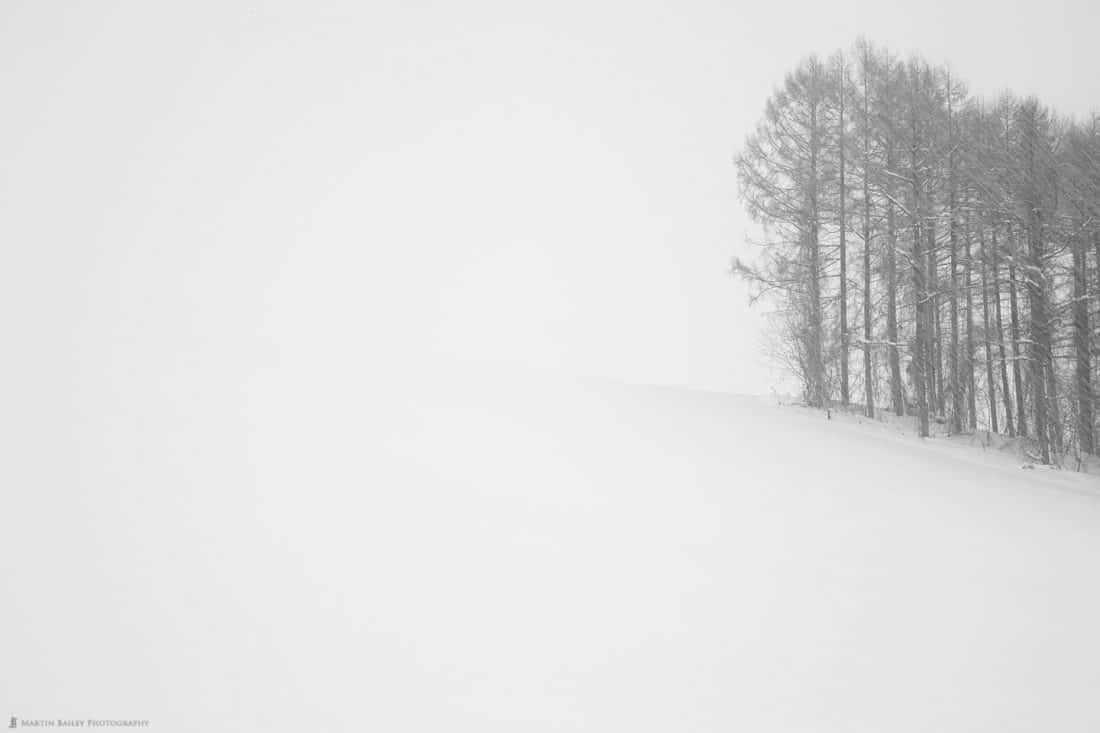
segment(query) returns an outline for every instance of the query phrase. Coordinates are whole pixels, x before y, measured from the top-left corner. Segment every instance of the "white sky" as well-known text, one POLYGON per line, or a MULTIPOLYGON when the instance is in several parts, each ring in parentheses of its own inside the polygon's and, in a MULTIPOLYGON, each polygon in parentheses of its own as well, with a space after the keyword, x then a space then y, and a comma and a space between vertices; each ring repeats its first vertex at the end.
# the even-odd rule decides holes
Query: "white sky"
MULTIPOLYGON (((859 34, 946 60, 980 89, 1035 91, 1063 110, 1083 112, 1100 98, 1095 10, 1042 4, 866 3, 605 2, 376 4, 9 0, 0 5, 0 494, 3 599, 0 624, 19 643, 0 671, 0 690, 21 688, 18 716, 145 715, 224 726, 243 716, 287 727, 286 710, 328 711, 350 726, 359 713, 339 706, 363 689, 394 693, 365 714, 409 726, 473 703, 497 717, 495 679, 513 679, 512 658, 530 661, 526 617, 576 611, 561 629, 613 630, 587 675, 638 638, 648 656, 654 629, 699 626, 698 608, 660 584, 687 580, 740 599, 738 584, 719 587, 696 571, 724 554, 708 550, 707 526, 740 543, 711 505, 712 488, 768 473, 784 451, 756 434, 755 413, 691 397, 615 398, 598 407, 580 390, 505 387, 502 399, 550 405, 558 428, 544 430, 463 392, 472 380, 434 381, 443 406, 419 409, 420 374, 457 359, 511 361, 622 380, 765 393, 773 380, 756 355, 760 321, 725 271, 748 226, 737 202, 732 157, 781 75, 805 52, 847 45, 859 34), (645 558, 637 584, 605 586, 603 572, 645 558), (595 616, 569 592, 586 584, 613 602, 595 616), (417 709, 423 690, 444 690, 447 707, 417 709), (692 534, 678 549, 658 537, 678 527, 692 534), (754 466, 740 457, 765 444, 772 451, 754 466), (593 511, 570 503, 592 486, 593 511), (665 507, 666 483, 684 511, 665 507)), ((621 681, 596 707, 672 711, 677 696, 630 708, 639 688, 621 681)), ((711 683, 690 691, 628 655, 647 688, 715 699, 711 683)), ((569 671, 586 635, 551 636, 538 642, 569 671)), ((884 527, 873 502, 868 542, 884 527)), ((1078 534, 1058 526, 1071 555, 1078 534)), ((821 538, 842 526, 826 513, 821 538)), ((760 512, 778 517, 765 489, 760 512)))
POLYGON ((1033 91, 1062 111, 1082 114, 1100 101, 1100 14, 1092 3, 917 2, 553 2, 378 3, 104 2, 6 2, 0 27, 0 161, 0 321, 9 355, 2 369, 9 384, 76 384, 85 379, 132 380, 146 374, 187 387, 254 378, 283 390, 288 380, 384 379, 439 356, 515 361, 626 380, 765 393, 774 380, 757 355, 761 319, 746 307, 744 290, 724 273, 749 226, 737 202, 732 156, 785 71, 805 53, 848 46, 858 35, 951 64, 978 92, 1033 91))

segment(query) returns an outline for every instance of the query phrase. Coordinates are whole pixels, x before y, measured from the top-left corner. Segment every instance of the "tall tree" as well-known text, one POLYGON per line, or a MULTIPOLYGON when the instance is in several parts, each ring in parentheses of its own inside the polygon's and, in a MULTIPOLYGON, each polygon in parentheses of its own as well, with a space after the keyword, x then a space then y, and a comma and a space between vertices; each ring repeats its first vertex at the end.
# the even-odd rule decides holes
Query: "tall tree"
POLYGON ((947 114, 947 194, 949 285, 947 296, 949 308, 950 332, 950 345, 948 355, 948 390, 951 396, 949 423, 954 434, 962 431, 963 402, 962 387, 960 380, 959 329, 958 295, 959 291, 958 272, 958 201, 957 160, 956 149, 958 144, 954 109, 955 90, 949 73, 945 79, 947 114))
POLYGON ((848 301, 847 234, 848 225, 846 204, 849 196, 846 181, 846 172, 848 137, 845 105, 849 87, 847 61, 843 53, 838 52, 834 57, 835 80, 832 86, 837 114, 835 146, 839 174, 837 184, 839 247, 839 326, 840 348, 839 370, 840 374, 840 402, 845 406, 850 404, 849 381, 849 324, 847 311, 848 301))
POLYGON ((925 224, 924 215, 926 206, 924 169, 928 152, 927 143, 927 126, 924 95, 927 70, 924 64, 915 58, 906 65, 906 114, 908 125, 906 145, 908 149, 909 215, 912 249, 910 253, 914 310, 914 334, 911 363, 917 403, 918 433, 922 438, 930 435, 929 416, 930 408, 929 381, 931 347, 930 328, 931 297, 927 281, 927 258, 923 245, 925 224))
POLYGON ((1026 289, 1029 303, 1029 326, 1031 381, 1033 404, 1032 412, 1039 453, 1043 463, 1051 463, 1051 448, 1050 422, 1052 408, 1048 391, 1048 372, 1051 356, 1050 312, 1047 301, 1044 259, 1043 203, 1041 199, 1039 180, 1042 175, 1042 156, 1046 153, 1045 128, 1048 122, 1046 113, 1035 99, 1027 99, 1018 106, 1016 120, 1019 127, 1022 164, 1020 187, 1020 200, 1024 230, 1027 246, 1024 268, 1026 289))
POLYGON ((865 414, 869 417, 874 417, 874 381, 871 350, 872 332, 872 313, 871 258, 872 244, 871 223, 872 213, 871 180, 873 167, 871 145, 871 78, 874 73, 872 49, 866 41, 861 41, 857 46, 861 93, 861 116, 860 123, 862 143, 860 163, 861 167, 862 196, 863 284, 862 290, 863 316, 863 349, 865 414))
POLYGON ((1013 419, 1013 411, 1012 392, 1010 388, 1008 377, 1008 362, 1005 343, 1005 330, 1002 309, 1000 282, 997 233, 997 227, 995 222, 990 225, 991 247, 990 260, 992 293, 998 349, 1000 377, 1005 416, 1005 427, 1010 437, 1016 436, 1016 428, 1013 419))
POLYGON ((809 57, 787 76, 782 87, 767 101, 764 117, 735 160, 742 199, 749 213, 771 234, 765 243, 768 255, 762 264, 752 265, 735 260, 734 271, 758 287, 756 297, 768 292, 779 292, 796 318, 792 329, 805 399, 812 406, 825 407, 828 397, 823 349, 824 339, 822 277, 821 216, 822 168, 827 130, 826 98, 829 81, 823 64, 817 57, 809 57))
POLYGON ((905 179, 898 173, 900 166, 897 150, 904 123, 902 119, 901 68, 887 53, 883 52, 877 68, 879 80, 876 86, 876 113, 874 121, 883 151, 882 166, 879 172, 879 194, 885 200, 886 234, 883 249, 886 280, 886 343, 892 406, 895 414, 900 417, 906 413, 906 405, 901 368, 900 336, 898 316, 899 284, 897 260, 899 248, 897 217, 899 210, 898 196, 902 195, 898 189, 898 181, 905 179))
POLYGON ((989 307, 989 277, 990 269, 986 249, 986 240, 982 228, 978 226, 980 260, 982 265, 980 269, 982 274, 981 278, 982 296, 983 339, 985 356, 986 376, 990 430, 994 433, 999 432, 998 425, 998 415, 996 385, 994 373, 991 338, 992 332, 989 307))

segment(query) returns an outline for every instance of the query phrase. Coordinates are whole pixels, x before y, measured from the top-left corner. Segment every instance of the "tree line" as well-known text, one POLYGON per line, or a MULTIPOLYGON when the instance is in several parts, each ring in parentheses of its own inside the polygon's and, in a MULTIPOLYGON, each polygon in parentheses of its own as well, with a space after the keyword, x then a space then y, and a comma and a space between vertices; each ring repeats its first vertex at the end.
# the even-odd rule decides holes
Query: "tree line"
POLYGON ((1025 439, 1042 463, 1058 462, 1067 454, 1096 453, 1096 354, 1100 340, 1100 115, 1082 121, 1059 115, 1036 99, 1005 93, 992 100, 973 97, 949 69, 914 56, 905 59, 861 39, 850 51, 804 58, 767 99, 763 116, 735 158, 742 203, 761 228, 761 254, 751 263, 735 260, 734 271, 753 285, 752 298, 772 297, 779 356, 801 382, 805 402, 816 407, 859 405, 871 417, 880 403, 899 415, 914 415, 920 436, 929 436, 931 422, 942 422, 952 434, 983 429, 1025 439))

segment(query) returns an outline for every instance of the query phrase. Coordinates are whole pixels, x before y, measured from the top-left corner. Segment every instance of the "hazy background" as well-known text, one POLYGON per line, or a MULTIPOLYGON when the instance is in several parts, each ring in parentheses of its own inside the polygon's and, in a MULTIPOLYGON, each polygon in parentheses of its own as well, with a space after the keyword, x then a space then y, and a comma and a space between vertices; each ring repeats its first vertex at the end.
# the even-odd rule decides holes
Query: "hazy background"
MULTIPOLYGON (((684 728, 680 712, 741 709, 731 689, 772 678, 747 665, 744 684, 696 661, 738 656, 706 633, 754 635, 756 607, 792 651, 837 617, 867 629, 841 592, 826 615, 768 587, 774 581, 814 594, 819 564, 878 555, 883 541, 927 537, 969 559, 938 573, 921 541, 901 548, 896 607, 926 616, 938 576, 957 578, 945 597, 971 598, 970 620, 939 639, 951 652, 1008 648, 967 642, 968 629, 996 631, 1043 677, 1057 654, 1077 644, 1066 675, 998 687, 1013 705, 974 708, 1007 714, 1057 685, 1073 699, 1088 699, 1091 636, 1071 637, 1097 605, 1068 557, 1090 557, 1094 515, 1069 502, 1034 511, 1027 493, 1004 515, 943 481, 941 494, 983 525, 977 531, 918 492, 882 516, 918 518, 902 533, 813 484, 820 473, 841 480, 848 453, 828 439, 815 449, 823 464, 788 460, 783 444, 816 435, 773 419, 769 434, 747 403, 663 390, 542 388, 538 378, 504 390, 488 408, 466 377, 440 381, 439 371, 501 373, 500 362, 626 381, 761 393, 776 380, 756 355, 761 321, 726 270, 749 228, 737 202, 732 157, 774 86, 802 54, 845 46, 859 36, 949 62, 980 91, 1035 92, 1064 112, 1083 113, 1100 98, 1098 19, 1092 4, 921 3, 643 2, 463 3, 5 2, 0 6, 0 599, 0 715, 152 718, 157 730, 307 729, 318 710, 355 730, 388 717, 412 730, 439 730, 473 704, 491 713, 505 697, 520 723, 546 709, 545 730, 577 729, 576 711, 623 708, 644 727, 684 728), (972 580, 987 555, 969 549, 990 534, 1007 558, 992 606, 972 580), (768 569, 792 513, 790 576, 768 569), (821 553, 834 525, 856 555, 821 553), (729 582, 739 567, 762 568, 746 592, 729 582), (1032 588, 1031 605, 1011 602, 1018 587, 1032 588), (1055 538, 1051 556, 1036 554, 1040 538, 1055 538), (1048 636, 1018 633, 1050 620, 1048 636), (559 634, 532 633, 531 618, 559 634)), ((846 680, 811 659, 808 676, 793 676, 774 709, 812 717, 819 708, 783 702, 823 696, 846 680)), ((924 663, 939 648, 901 626, 918 663, 892 661, 933 680, 934 712, 950 705, 955 679, 924 663)), ((845 637, 825 634, 839 656, 849 654, 845 637)), ((871 633, 874 653, 897 648, 871 633)), ((986 688, 1006 678, 974 673, 986 688)))
POLYGON ((48 383, 47 398, 96 372, 134 381, 194 367, 202 384, 260 370, 283 384, 302 377, 336 385, 327 370, 394 375, 439 356, 519 362, 626 380, 764 393, 775 380, 757 355, 760 319, 725 269, 750 227, 738 205, 731 159, 774 85, 802 54, 849 45, 860 33, 903 52, 919 49, 933 61, 947 60, 978 92, 1034 92, 1065 113, 1085 113, 1100 97, 1100 49, 1091 38, 1100 19, 1092 3, 839 2, 828 3, 646 2, 465 3, 6 2, 0 27, 0 161, 0 320, 7 348, 0 373, 23 394, 48 383))

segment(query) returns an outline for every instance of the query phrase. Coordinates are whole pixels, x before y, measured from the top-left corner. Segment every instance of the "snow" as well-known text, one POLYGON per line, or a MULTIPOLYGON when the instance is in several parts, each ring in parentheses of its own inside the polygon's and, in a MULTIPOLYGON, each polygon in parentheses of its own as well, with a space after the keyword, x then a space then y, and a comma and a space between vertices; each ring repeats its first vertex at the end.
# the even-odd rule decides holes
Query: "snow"
POLYGON ((1063 471, 1029 471, 1010 453, 942 439, 919 441, 899 423, 823 414, 761 398, 497 372, 411 375, 402 383, 313 402, 302 393, 214 406, 193 419, 150 412, 138 423, 85 415, 91 443, 65 443, 50 465, 11 461, 0 469, 4 603, 0 607, 0 713, 28 718, 146 718, 151 730, 604 731, 1094 731, 1100 729, 1100 488, 1095 477, 1063 471))

